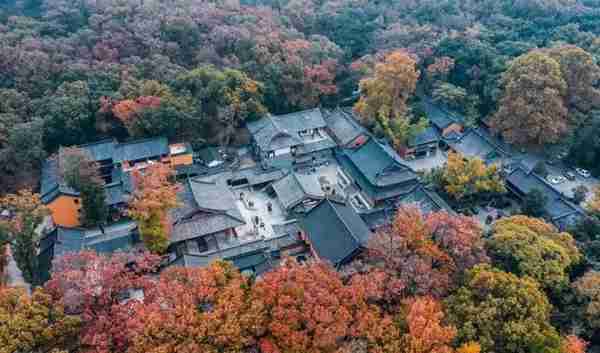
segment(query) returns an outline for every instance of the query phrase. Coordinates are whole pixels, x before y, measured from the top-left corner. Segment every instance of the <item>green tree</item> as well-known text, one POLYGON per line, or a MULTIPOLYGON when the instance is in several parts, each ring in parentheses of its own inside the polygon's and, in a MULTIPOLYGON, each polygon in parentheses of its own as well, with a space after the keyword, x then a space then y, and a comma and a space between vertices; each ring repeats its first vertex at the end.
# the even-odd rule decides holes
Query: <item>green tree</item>
POLYGON ((581 256, 571 235, 564 232, 560 232, 553 226, 539 219, 522 216, 513 216, 496 221, 492 229, 492 235, 486 244, 488 252, 496 266, 506 271, 511 272, 521 277, 528 276, 534 279, 549 293, 557 294, 567 288, 569 283, 569 270, 581 260, 581 256))
POLYGON ((578 185, 572 189, 573 195, 573 199, 576 204, 579 204, 586 200, 586 198, 589 192, 589 189, 584 185, 578 185))
POLYGON ((480 342, 483 352, 512 353, 537 352, 560 353, 561 338, 549 322, 551 307, 544 293, 535 281, 527 277, 521 278, 494 268, 488 265, 479 265, 466 273, 463 286, 446 301, 450 322, 458 327, 457 342, 462 343, 474 341, 480 342))
POLYGON ((106 204, 104 186, 104 182, 99 173, 99 167, 91 157, 85 150, 78 148, 62 148, 59 154, 59 165, 61 176, 68 186, 79 191, 82 201, 82 223, 86 226, 93 226, 106 222, 108 211, 106 204))
POLYGON ((585 127, 576 130, 569 146, 569 151, 568 160, 573 162, 573 164, 589 170, 595 176, 600 175, 600 139, 596 138, 600 135, 600 110, 593 110, 587 114, 585 121, 585 127))
POLYGON ((39 229, 45 217, 50 214, 46 207, 42 205, 39 194, 32 193, 30 190, 24 189, 15 194, 10 194, 0 199, 0 208, 7 209, 15 216, 5 223, 4 227, 10 240, 13 256, 26 281, 34 286, 39 286, 37 254, 40 240, 42 233, 42 229, 39 229))
POLYGON ((581 218, 576 224, 569 229, 569 231, 576 239, 584 256, 584 264, 587 268, 588 266, 597 271, 600 271, 600 215, 593 212, 581 218))
POLYGON ((522 206, 522 212, 526 215, 533 217, 541 217, 545 216, 546 212, 545 206, 548 200, 547 196, 539 189, 533 189, 528 193, 526 194, 522 206))
POLYGON ((545 161, 538 161, 535 165, 533 169, 533 172, 538 175, 544 178, 546 178, 548 175, 549 174, 545 161))
POLYGON ((45 124, 45 132, 44 136, 45 144, 47 150, 54 150, 61 145, 74 145, 83 143, 88 141, 94 137, 96 133, 96 115, 100 106, 98 100, 93 99, 90 89, 87 82, 81 81, 63 83, 52 96, 50 95, 39 100, 36 105, 36 113, 41 116, 45 124))
POLYGON ((267 111, 263 102, 264 89, 263 84, 250 78, 246 73, 233 69, 220 70, 212 66, 202 66, 179 75, 174 83, 178 91, 195 99, 203 114, 209 122, 217 123, 222 129, 226 130, 224 135, 227 143, 232 136, 236 127, 246 120, 255 120, 263 116, 267 111), (222 113, 227 110, 227 114, 222 113))
POLYGON ((502 83, 504 90, 503 95, 498 104, 498 110, 492 117, 490 121, 493 130, 501 134, 508 142, 523 145, 531 144, 536 145, 557 142, 568 131, 567 109, 564 102, 567 91, 567 85, 561 72, 560 64, 554 59, 539 51, 533 51, 515 59, 511 62, 507 71, 503 74, 502 83))
POLYGON ((7 130, 6 143, 0 150, 0 190, 12 192, 16 189, 26 187, 32 187, 37 186, 40 167, 43 160, 46 156, 46 152, 43 145, 43 123, 39 117, 29 122, 19 123, 12 126, 7 130))
POLYGON ((432 96, 433 100, 465 115, 466 121, 468 125, 473 126, 476 124, 479 116, 479 100, 477 96, 469 94, 465 88, 446 82, 441 82, 433 89, 432 96))

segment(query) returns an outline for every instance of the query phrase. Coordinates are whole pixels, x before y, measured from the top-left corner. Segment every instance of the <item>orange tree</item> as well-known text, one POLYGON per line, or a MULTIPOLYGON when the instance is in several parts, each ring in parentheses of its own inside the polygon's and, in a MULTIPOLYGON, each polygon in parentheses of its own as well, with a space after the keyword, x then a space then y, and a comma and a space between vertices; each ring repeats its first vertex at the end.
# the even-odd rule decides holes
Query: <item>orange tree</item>
POLYGON ((230 263, 216 262, 205 268, 172 268, 163 272, 153 288, 146 292, 143 303, 136 305, 128 323, 131 342, 128 352, 132 353, 221 352, 240 352, 257 344, 257 337, 262 332, 266 318, 263 310, 249 299, 251 284, 248 278, 244 277, 230 263))
POLYGON ((134 181, 135 189, 132 200, 129 203, 128 214, 138 222, 140 234, 147 248, 151 251, 157 253, 163 253, 168 247, 171 228, 169 216, 169 210, 178 206, 177 197, 178 187, 170 180, 172 173, 169 167, 161 163, 157 163, 143 170, 135 170, 132 175, 134 181))
POLYGON ((348 283, 344 283, 336 272, 325 264, 317 263, 304 266, 289 262, 264 276, 253 288, 252 300, 259 305, 265 316, 264 331, 260 339, 260 345, 263 352, 298 353, 320 353, 335 352, 342 346, 362 343, 369 352, 401 352, 400 330, 394 324, 391 317, 382 313, 380 309, 371 303, 382 295, 382 282, 384 278, 381 273, 373 273, 367 277, 357 276, 348 283))
POLYGON ((408 206, 399 209, 390 227, 383 228, 373 236, 369 243, 368 259, 378 266, 382 266, 388 277, 386 284, 386 299, 396 302, 407 295, 430 295, 438 297, 443 296, 456 285, 457 276, 477 264, 488 260, 484 250, 480 227, 473 218, 458 215, 454 216, 442 211, 425 215, 415 206, 408 206))
POLYGON ((386 56, 383 62, 377 63, 371 76, 360 81, 361 96, 354 109, 362 118, 365 124, 381 132, 390 139, 395 148, 406 144, 409 139, 425 127, 425 121, 412 121, 408 114, 407 100, 414 94, 420 73, 417 69, 415 60, 406 53, 399 50, 393 52, 386 56))

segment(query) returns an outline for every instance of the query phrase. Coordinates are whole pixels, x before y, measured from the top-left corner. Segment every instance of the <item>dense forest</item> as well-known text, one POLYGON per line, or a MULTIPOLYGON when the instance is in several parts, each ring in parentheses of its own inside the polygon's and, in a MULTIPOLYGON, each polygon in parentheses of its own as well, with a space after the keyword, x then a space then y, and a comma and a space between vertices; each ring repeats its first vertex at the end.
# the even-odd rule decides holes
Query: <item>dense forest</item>
MULTIPOLYGON (((0 0, 0 196, 10 213, 0 225, 0 244, 8 243, 3 234, 17 233, 16 258, 37 261, 36 229, 47 214, 37 191, 42 162, 63 146, 82 144, 106 138, 129 139, 162 136, 173 142, 188 141, 193 146, 247 144, 243 126, 268 114, 283 114, 316 107, 354 106, 355 113, 377 135, 385 136, 397 150, 428 123, 417 102, 426 97, 465 116, 470 127, 484 125, 505 142, 526 149, 565 151, 567 165, 588 168, 595 177, 600 175, 600 0, 18 0, 0 0)), ((424 213, 412 206, 399 208, 390 225, 376 231, 360 259, 339 271, 317 261, 300 264, 285 257, 281 266, 259 278, 242 274, 230 263, 218 261, 205 268, 171 268, 159 273, 161 258, 148 252, 117 253, 106 257, 87 251, 59 257, 49 282, 30 291, 0 286, 0 353, 58 352, 246 353, 574 353, 597 352, 600 342, 600 187, 584 206, 589 214, 567 233, 539 218, 545 202, 525 202, 522 215, 510 215, 484 227, 476 219, 443 211, 424 213), (130 300, 143 290, 142 300, 130 300)), ((499 168, 450 153, 444 170, 437 177, 445 190, 463 203, 478 194, 498 195, 506 192, 499 168)), ((145 230, 160 229, 179 192, 166 175, 157 175, 135 195, 128 213, 145 230)), ((80 181, 100 179, 79 163, 62 175, 80 181)), ((169 239, 159 239, 161 243, 146 250, 161 253, 169 239)), ((35 264, 21 272, 31 284, 35 264)), ((72 151, 70 158, 86 160, 72 151)))
MULTIPOLYGON (((368 64, 378 61, 389 50, 402 49, 411 54, 421 70, 421 85, 450 105, 457 105, 475 119, 484 119, 496 112, 501 98, 501 77, 513 59, 535 48, 566 48, 569 44, 584 51, 565 56, 574 70, 568 82, 577 82, 576 93, 583 94, 595 83, 598 72, 595 61, 600 55, 600 2, 594 0, 442 1, 293 0, 289 1, 47 1, 27 0, 23 1, 3 1, 0 5, 0 129, 1 186, 6 191, 36 184, 35 176, 41 160, 62 145, 81 144, 109 136, 121 138, 163 135, 173 139, 185 139, 197 145, 205 142, 230 143, 241 137, 233 131, 246 119, 254 119, 266 112, 281 113, 317 106, 343 105, 355 92, 368 64)), ((573 153, 590 169, 598 171, 597 115, 589 103, 581 104, 576 98, 568 102, 570 132, 583 123, 593 126, 574 139, 573 153)), ((508 108, 497 111, 499 115, 511 114, 508 108)))

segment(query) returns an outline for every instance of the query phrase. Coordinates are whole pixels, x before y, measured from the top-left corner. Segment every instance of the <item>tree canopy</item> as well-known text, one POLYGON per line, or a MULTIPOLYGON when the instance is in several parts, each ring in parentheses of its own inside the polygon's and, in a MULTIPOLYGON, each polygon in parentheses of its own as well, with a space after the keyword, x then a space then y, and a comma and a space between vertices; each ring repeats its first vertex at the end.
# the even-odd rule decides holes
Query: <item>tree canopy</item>
POLYGON ((581 256, 571 235, 567 233, 561 233, 553 226, 539 219, 522 216, 514 216, 498 220, 493 226, 492 235, 487 244, 488 253, 498 267, 519 276, 527 276, 536 280, 542 288, 550 292, 558 293, 566 288, 569 283, 569 270, 581 260, 581 256))
POLYGON ((551 308, 547 298, 534 280, 528 277, 521 278, 486 265, 480 265, 471 270, 467 271, 463 286, 454 294, 448 298, 446 303, 449 313, 450 321, 459 327, 457 338, 459 342, 478 341, 484 351, 491 350, 504 353, 513 352, 560 352, 561 341, 557 332, 549 323, 549 319, 551 308))

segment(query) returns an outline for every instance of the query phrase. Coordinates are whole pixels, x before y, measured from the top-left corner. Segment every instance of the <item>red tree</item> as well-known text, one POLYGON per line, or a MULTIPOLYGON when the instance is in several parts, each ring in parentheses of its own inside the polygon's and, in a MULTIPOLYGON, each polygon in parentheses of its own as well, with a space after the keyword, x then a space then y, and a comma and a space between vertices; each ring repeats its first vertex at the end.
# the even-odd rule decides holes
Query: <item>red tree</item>
POLYGON ((455 284, 456 275, 478 263, 488 261, 481 238, 481 230, 476 221, 468 217, 450 215, 443 211, 425 215, 415 206, 408 206, 400 209, 391 225, 378 231, 370 241, 368 257, 377 264, 382 264, 389 277, 387 284, 387 299, 394 301, 406 295, 432 295, 437 297, 445 295, 455 284))
POLYGON ((158 108, 161 102, 161 98, 156 96, 141 96, 134 100, 130 99, 121 100, 112 106, 112 112, 125 126, 131 134, 134 129, 135 123, 141 112, 146 109, 158 108))
POLYGON ((562 343, 561 348, 562 353, 585 353, 588 343, 585 341, 574 335, 569 335, 564 338, 562 343))
POLYGON ((398 347, 398 332, 390 317, 385 316, 370 301, 381 297, 383 276, 377 273, 372 274, 369 278, 357 276, 350 283, 344 284, 339 276, 334 270, 323 264, 299 265, 293 262, 288 262, 279 268, 265 275, 255 286, 253 293, 253 300, 263 306, 266 316, 266 331, 261 341, 261 347, 264 352, 299 352, 316 353, 333 352, 339 349, 341 343, 357 340, 365 341, 373 351, 395 351, 398 347))
POLYGON ((46 283, 45 288, 65 309, 66 313, 81 315, 83 325, 80 338, 83 351, 100 353, 111 352, 123 352, 128 345, 128 341, 126 323, 131 314, 130 308, 134 301, 127 301, 128 294, 133 290, 140 290, 144 292, 151 287, 152 282, 148 274, 155 270, 159 261, 158 257, 145 252, 137 255, 117 253, 109 257, 100 255, 93 252, 83 252, 61 256, 53 265, 52 278, 46 283))

